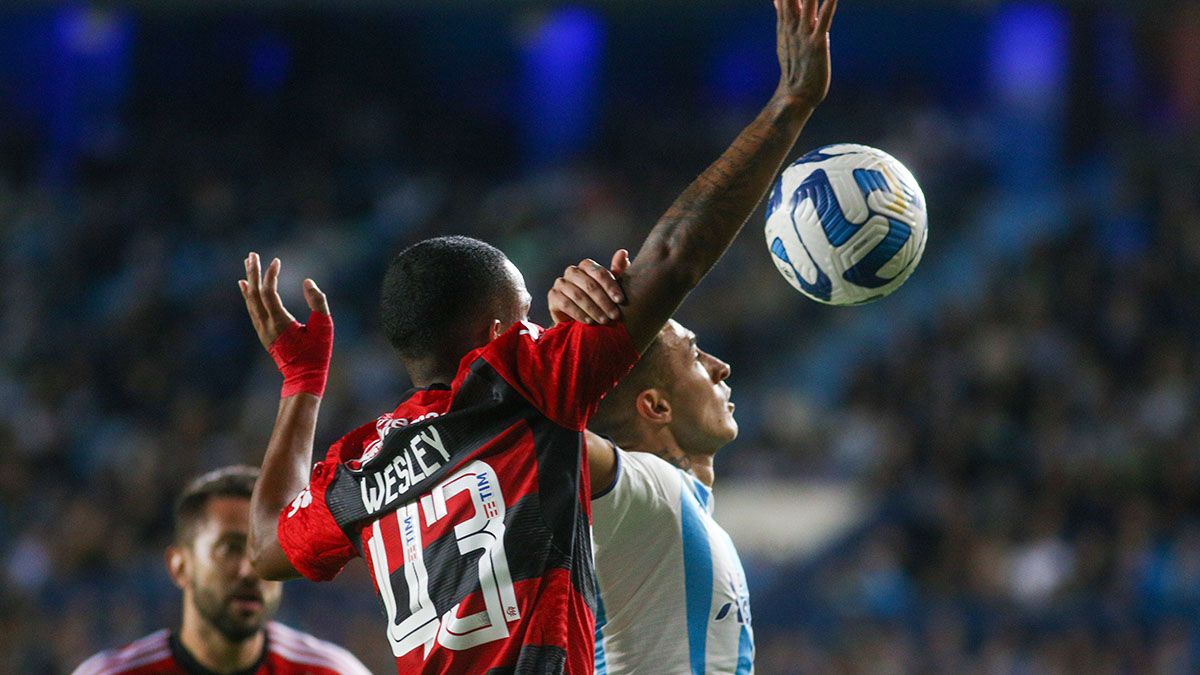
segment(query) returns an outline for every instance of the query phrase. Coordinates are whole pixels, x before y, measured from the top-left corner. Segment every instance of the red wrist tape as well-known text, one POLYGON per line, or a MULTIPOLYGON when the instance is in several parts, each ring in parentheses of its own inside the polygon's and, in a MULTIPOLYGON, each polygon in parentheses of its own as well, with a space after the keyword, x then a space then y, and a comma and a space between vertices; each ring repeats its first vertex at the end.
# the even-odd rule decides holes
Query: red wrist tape
POLYGON ((323 395, 327 382, 333 345, 333 322, 330 315, 312 311, 306 325, 294 320, 271 344, 268 350, 284 378, 280 397, 286 398, 303 392, 319 397, 323 395))

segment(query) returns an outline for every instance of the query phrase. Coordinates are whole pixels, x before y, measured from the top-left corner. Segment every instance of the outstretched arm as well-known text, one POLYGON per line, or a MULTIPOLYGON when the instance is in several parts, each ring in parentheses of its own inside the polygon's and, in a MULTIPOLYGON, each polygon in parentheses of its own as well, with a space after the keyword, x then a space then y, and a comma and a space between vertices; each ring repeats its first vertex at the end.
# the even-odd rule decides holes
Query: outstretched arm
POLYGON ((281 263, 277 258, 268 266, 265 276, 261 274, 259 255, 251 252, 245 261, 246 279, 239 282, 246 307, 261 343, 273 357, 285 378, 278 413, 252 497, 248 543, 253 567, 261 578, 277 580, 297 578, 300 574, 285 555, 277 537, 277 525, 281 511, 308 483, 318 411, 326 380, 332 351, 333 326, 326 298, 310 278, 304 281, 304 295, 312 312, 307 325, 299 324, 283 306, 277 288, 281 263))
POLYGON ((818 0, 775 0, 777 19, 777 52, 782 73, 776 92, 755 120, 741 132, 730 147, 682 193, 650 232, 622 282, 629 302, 624 312, 626 326, 638 351, 643 351, 686 296, 716 263, 762 198, 812 112, 828 93, 830 78, 828 32, 838 0, 825 0, 818 10, 818 0))

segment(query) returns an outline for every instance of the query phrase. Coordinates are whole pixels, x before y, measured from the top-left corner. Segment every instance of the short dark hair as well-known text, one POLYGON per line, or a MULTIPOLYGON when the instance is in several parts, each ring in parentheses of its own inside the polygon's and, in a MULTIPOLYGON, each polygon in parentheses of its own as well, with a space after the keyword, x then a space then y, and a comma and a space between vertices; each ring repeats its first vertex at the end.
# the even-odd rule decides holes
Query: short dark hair
POLYGON ((217 497, 237 497, 250 499, 260 470, 252 466, 234 465, 216 469, 191 480, 175 502, 174 515, 174 526, 175 540, 177 544, 189 544, 194 536, 199 523, 210 500, 217 497))
POLYGON ((494 310, 511 287, 511 279, 506 268, 507 258, 500 250, 480 240, 463 236, 445 236, 425 240, 408 247, 392 260, 383 279, 380 301, 380 310, 384 333, 403 360, 430 356, 459 358, 463 355, 447 351, 457 349, 474 321, 494 310))
POLYGON ((596 413, 589 423, 589 428, 612 439, 619 445, 627 446, 633 444, 634 439, 629 436, 632 421, 636 418, 635 402, 639 394, 648 389, 668 387, 671 370, 668 351, 663 346, 663 331, 660 330, 650 345, 646 348, 633 368, 601 402, 596 413))

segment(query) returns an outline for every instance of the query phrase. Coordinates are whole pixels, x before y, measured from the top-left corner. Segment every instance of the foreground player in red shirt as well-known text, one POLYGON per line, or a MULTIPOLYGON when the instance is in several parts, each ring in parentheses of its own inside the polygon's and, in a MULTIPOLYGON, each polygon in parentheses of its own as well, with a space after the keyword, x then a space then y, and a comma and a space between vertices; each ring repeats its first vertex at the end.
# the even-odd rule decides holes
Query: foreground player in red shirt
POLYGON ((818 11, 817 0, 780 0, 777 45, 783 75, 774 97, 727 151, 684 192, 653 229, 624 277, 623 321, 607 325, 564 323, 546 331, 525 322, 530 300, 520 273, 499 250, 473 239, 447 236, 414 244, 394 259, 385 274, 381 305, 384 329, 415 387, 396 408, 341 438, 310 473, 311 441, 332 348, 332 321, 323 295, 309 279, 303 288, 312 313, 307 326, 296 323, 278 299, 279 260, 274 260, 263 275, 257 254, 248 255, 241 290, 258 335, 284 375, 281 405, 253 501, 250 544, 256 569, 266 578, 331 579, 353 557, 365 558, 387 617, 386 634, 400 672, 479 673, 584 673, 593 671, 595 593, 588 528, 590 485, 582 433, 601 398, 626 373, 683 299, 717 261, 759 201, 830 82, 827 33, 835 0, 818 11))
POLYGON ((280 603, 281 583, 261 580, 250 567, 246 546, 250 496, 259 471, 252 467, 233 466, 210 472, 192 482, 177 501, 175 509, 175 543, 167 549, 166 559, 171 576, 183 592, 183 617, 179 631, 160 630, 119 649, 102 652, 85 661, 74 671, 76 675, 146 675, 231 673, 265 675, 367 675, 367 669, 346 650, 269 620, 280 603))

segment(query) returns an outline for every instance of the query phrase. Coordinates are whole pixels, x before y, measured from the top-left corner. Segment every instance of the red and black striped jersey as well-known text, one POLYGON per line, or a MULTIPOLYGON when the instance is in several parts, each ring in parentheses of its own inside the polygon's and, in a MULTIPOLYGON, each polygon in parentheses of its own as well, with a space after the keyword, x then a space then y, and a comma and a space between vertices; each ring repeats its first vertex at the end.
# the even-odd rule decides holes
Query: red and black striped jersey
MULTIPOLYGON (((263 654, 253 667, 241 672, 245 675, 369 675, 369 671, 352 655, 344 649, 278 623, 270 622, 267 627, 263 654)), ((72 675, 208 675, 213 672, 202 666, 182 645, 176 634, 164 629, 151 634, 124 647, 99 653, 85 661, 74 671, 72 675)))
POLYGON ((414 391, 393 411, 341 438, 315 467, 308 486, 281 514, 277 533, 284 550, 297 569, 311 580, 330 580, 356 555, 366 559, 387 618, 386 633, 400 673, 591 673, 593 667, 595 590, 590 539, 590 491, 582 432, 601 399, 639 358, 624 325, 592 326, 570 322, 545 331, 529 323, 516 324, 497 339, 464 357, 452 384, 414 391))

